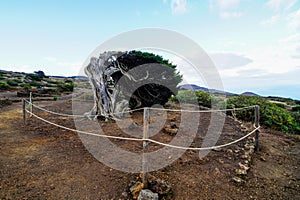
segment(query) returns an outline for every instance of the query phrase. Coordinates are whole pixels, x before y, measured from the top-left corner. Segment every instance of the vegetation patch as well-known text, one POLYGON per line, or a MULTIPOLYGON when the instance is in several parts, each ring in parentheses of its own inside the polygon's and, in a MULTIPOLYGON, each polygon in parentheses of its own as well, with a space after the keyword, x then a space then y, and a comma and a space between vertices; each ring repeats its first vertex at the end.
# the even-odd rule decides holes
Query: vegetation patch
MULTIPOLYGON (((227 98, 227 102, 222 98, 204 91, 180 90, 177 95, 170 98, 171 101, 178 101, 186 103, 193 103, 197 102, 201 106, 205 107, 210 108, 214 105, 218 105, 219 108, 238 108, 252 106, 257 104, 260 108, 260 124, 273 129, 287 133, 300 134, 300 105, 292 107, 292 112, 288 111, 285 103, 275 102, 269 102, 269 99, 267 98, 256 96, 246 96, 242 95, 238 96, 234 96, 227 98)), ((241 120, 252 122, 254 123, 254 109, 245 109, 243 110, 235 111, 234 116, 241 120)), ((232 115, 232 112, 227 112, 227 114, 232 115)), ((289 100, 290 104, 291 103, 296 101, 289 100)), ((272 100, 276 100, 274 97, 272 100)))

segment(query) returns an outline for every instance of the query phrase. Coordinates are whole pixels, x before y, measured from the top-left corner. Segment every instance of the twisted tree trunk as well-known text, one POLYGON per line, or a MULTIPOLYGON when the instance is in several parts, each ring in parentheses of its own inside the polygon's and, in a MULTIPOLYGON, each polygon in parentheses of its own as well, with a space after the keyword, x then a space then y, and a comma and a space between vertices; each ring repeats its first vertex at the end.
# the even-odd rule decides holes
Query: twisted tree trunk
POLYGON ((92 57, 89 64, 85 69, 85 72, 89 78, 94 94, 94 107, 88 114, 88 116, 100 116, 105 117, 105 119, 122 117, 122 111, 145 106, 150 106, 154 104, 162 104, 166 103, 169 97, 177 90, 176 86, 181 80, 181 76, 177 73, 175 73, 175 66, 170 67, 159 63, 161 62, 171 65, 160 57, 153 54, 131 51, 133 52, 105 52, 100 54, 99 58, 92 57), (143 64, 148 64, 152 62, 152 65, 143 68, 143 64), (134 89, 134 86, 139 86, 138 88, 134 89))

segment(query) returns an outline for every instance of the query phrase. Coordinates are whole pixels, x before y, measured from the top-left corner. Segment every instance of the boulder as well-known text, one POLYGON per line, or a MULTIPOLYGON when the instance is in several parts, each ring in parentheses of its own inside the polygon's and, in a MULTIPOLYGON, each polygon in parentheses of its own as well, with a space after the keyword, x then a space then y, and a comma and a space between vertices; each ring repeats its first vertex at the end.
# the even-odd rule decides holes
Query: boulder
POLYGON ((130 187, 130 191, 132 195, 133 199, 137 199, 138 198, 140 193, 142 190, 144 186, 143 183, 139 182, 137 182, 132 186, 130 187))
POLYGON ((141 191, 138 197, 138 200, 158 200, 158 195, 157 193, 153 193, 151 190, 145 189, 141 191))
POLYGON ((168 194, 172 192, 172 188, 170 183, 161 179, 155 177, 151 175, 148 175, 148 178, 149 188, 153 191, 159 194, 160 195, 164 195, 168 194))

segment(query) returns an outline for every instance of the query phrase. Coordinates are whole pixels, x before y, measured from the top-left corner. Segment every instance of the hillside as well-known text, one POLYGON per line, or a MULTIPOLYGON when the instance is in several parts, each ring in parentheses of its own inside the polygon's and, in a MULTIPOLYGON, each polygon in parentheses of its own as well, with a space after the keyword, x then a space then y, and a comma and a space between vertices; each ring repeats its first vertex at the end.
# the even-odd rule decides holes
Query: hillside
POLYGON ((0 70, 0 92, 1 96, 5 96, 9 97, 16 92, 18 97, 24 97, 28 96, 31 91, 34 96, 45 97, 53 97, 58 96, 72 92, 75 86, 78 86, 78 83, 88 87, 88 80, 86 77, 80 76, 65 77, 61 76, 49 76, 45 75, 43 71, 37 71, 33 73, 15 72, 10 71, 0 70), (76 82, 77 85, 75 85, 75 80, 76 82))

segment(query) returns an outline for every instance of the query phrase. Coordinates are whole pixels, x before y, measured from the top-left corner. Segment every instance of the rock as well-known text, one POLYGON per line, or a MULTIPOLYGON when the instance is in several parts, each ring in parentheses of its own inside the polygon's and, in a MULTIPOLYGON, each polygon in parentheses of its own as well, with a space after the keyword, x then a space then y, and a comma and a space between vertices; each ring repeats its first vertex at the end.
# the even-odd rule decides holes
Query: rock
POLYGON ((170 124, 171 128, 176 129, 174 128, 178 128, 175 122, 170 122, 170 124))
POLYGON ((232 154, 233 153, 232 149, 227 149, 227 153, 232 154))
POLYGON ((233 176, 232 181, 239 184, 246 182, 244 180, 238 177, 234 177, 233 176))
POLYGON ((128 197, 128 196, 127 192, 122 192, 121 196, 122 194, 122 198, 123 197, 127 199, 128 197))
POLYGON ((248 171, 249 169, 249 167, 239 162, 238 164, 241 169, 244 170, 248 171))
POLYGON ((249 148, 249 150, 250 154, 254 153, 255 146, 253 145, 249 145, 250 150, 249 148))
POLYGON ((242 124, 241 125, 241 130, 243 133, 247 133, 249 131, 247 127, 242 124))
POLYGON ((153 191, 161 195, 164 195, 170 193, 172 190, 171 184, 168 182, 160 179, 148 174, 148 178, 149 188, 153 191))
POLYGON ((220 173, 219 167, 218 169, 217 166, 214 170, 214 173, 217 175, 221 174, 220 173))
POLYGON ((241 150, 238 149, 234 150, 234 153, 239 153, 240 151, 241 150))
POLYGON ((247 175, 247 171, 243 169, 237 169, 236 172, 238 175, 247 175))
POLYGON ((248 159, 249 156, 248 153, 246 153, 240 156, 242 157, 240 158, 244 159, 248 159))
POLYGON ((246 150, 249 150, 250 148, 249 144, 247 142, 244 146, 246 150))
POLYGON ((266 158, 264 156, 260 156, 260 160, 262 161, 266 161, 266 158))
POLYGON ((137 182, 132 186, 130 187, 130 191, 132 195, 133 199, 137 199, 140 193, 144 186, 143 183, 142 183, 138 181, 139 182, 137 182))
POLYGON ((138 197, 138 200, 158 200, 158 195, 157 193, 153 193, 151 190, 145 189, 141 191, 138 197))
POLYGON ((50 187, 51 190, 54 190, 55 189, 55 185, 53 184, 51 184, 50 187))
POLYGON ((164 129, 169 135, 173 136, 177 134, 178 130, 177 128, 169 128, 167 125, 164 129))
POLYGON ((176 120, 176 116, 171 116, 170 119, 171 122, 175 122, 176 120))

